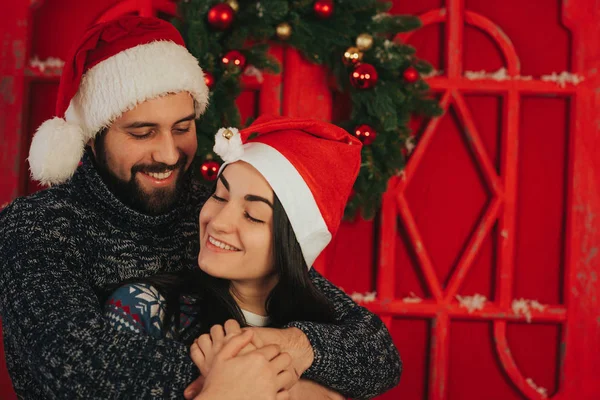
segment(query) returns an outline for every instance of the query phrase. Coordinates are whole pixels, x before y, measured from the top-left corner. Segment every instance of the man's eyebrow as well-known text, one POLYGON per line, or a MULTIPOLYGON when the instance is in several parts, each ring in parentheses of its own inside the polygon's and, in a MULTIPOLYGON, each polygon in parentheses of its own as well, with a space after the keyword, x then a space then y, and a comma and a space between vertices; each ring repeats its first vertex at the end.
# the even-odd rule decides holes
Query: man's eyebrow
POLYGON ((137 128, 148 127, 157 127, 158 125, 157 123, 153 122, 139 121, 135 121, 137 122, 134 122, 124 126, 125 129, 137 128))
POLYGON ((272 208, 273 208, 273 204, 267 199, 259 196, 253 195, 247 195, 243 198, 247 201, 258 201, 263 202, 267 204, 272 208))
MULTIPOLYGON (((125 129, 139 128, 146 127, 157 127, 159 124, 155 122, 141 121, 136 121, 124 126, 125 129)), ((180 123, 185 121, 189 121, 195 119, 195 113, 192 113, 192 114, 180 119, 172 125, 176 125, 180 123)))
POLYGON ((182 122, 187 121, 194 120, 196 118, 196 114, 194 113, 191 114, 175 122, 173 125, 176 125, 182 122))

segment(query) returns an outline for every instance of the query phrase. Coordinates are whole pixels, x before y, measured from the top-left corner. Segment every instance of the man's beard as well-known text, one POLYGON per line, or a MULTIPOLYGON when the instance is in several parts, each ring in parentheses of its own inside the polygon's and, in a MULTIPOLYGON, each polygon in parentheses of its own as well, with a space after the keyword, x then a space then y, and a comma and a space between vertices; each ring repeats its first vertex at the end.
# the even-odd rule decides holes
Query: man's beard
POLYGON ((106 153, 101 146, 96 145, 96 150, 95 165, 102 179, 112 193, 123 203, 127 206, 137 211, 145 214, 154 216, 164 214, 174 209, 180 196, 183 194, 186 180, 188 179, 189 171, 185 171, 188 159, 186 155, 182 153, 178 161, 175 165, 168 165, 163 163, 143 164, 134 165, 131 169, 131 176, 129 180, 125 180, 118 177, 112 172, 108 166, 106 158, 106 153), (168 171, 177 171, 178 175, 174 187, 155 189, 150 193, 145 191, 136 178, 137 172, 166 172, 168 171))

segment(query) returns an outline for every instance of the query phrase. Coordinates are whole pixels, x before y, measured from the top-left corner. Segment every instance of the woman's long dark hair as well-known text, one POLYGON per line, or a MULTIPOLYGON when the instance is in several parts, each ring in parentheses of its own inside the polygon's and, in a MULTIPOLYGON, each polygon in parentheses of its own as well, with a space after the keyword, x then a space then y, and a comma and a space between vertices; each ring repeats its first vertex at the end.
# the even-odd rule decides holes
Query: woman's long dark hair
MULTIPOLYGON (((282 327, 293 321, 309 321, 323 323, 334 323, 333 306, 325 296, 313 285, 300 247, 286 213, 277 196, 274 193, 273 212, 273 256, 278 282, 269 294, 265 305, 267 314, 270 318, 270 327, 282 327)), ((229 280, 213 277, 198 268, 193 270, 153 276, 142 279, 134 279, 135 282, 144 282, 155 286, 167 300, 167 308, 165 318, 165 330, 172 324, 179 328, 179 316, 181 295, 193 301, 188 307, 192 312, 193 321, 190 326, 178 333, 177 338, 185 343, 190 344, 198 335, 208 332, 213 325, 222 324, 229 319, 235 319, 243 326, 248 326, 239 306, 231 294, 229 280)))

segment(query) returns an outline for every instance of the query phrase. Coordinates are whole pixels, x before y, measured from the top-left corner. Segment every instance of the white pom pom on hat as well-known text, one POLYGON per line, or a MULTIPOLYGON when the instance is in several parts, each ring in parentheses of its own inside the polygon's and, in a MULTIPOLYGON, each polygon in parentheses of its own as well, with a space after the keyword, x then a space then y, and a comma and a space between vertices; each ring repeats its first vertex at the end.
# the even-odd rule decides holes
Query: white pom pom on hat
POLYGON ((64 182, 69 179, 77 167, 80 160, 83 155, 85 146, 84 137, 82 130, 78 125, 68 123, 62 118, 55 117, 55 118, 45 121, 38 129, 32 140, 29 156, 30 169, 32 176, 41 183, 48 186, 64 182))
POLYGON ((215 144, 212 150, 221 157, 226 162, 234 162, 240 159, 244 152, 241 136, 238 129, 230 127, 231 128, 220 128, 215 136, 215 144))

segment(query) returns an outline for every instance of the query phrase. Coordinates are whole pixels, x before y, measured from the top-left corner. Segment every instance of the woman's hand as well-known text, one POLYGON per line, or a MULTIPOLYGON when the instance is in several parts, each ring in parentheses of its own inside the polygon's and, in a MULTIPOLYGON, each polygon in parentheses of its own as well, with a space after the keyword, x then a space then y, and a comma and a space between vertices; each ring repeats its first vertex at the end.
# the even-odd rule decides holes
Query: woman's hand
MULTIPOLYGON (((214 362, 216 356, 229 341, 242 333, 241 327, 236 320, 227 320, 223 326, 219 325, 214 325, 210 330, 210 334, 204 334, 197 338, 191 346, 190 351, 190 356, 204 377, 208 375, 214 362)), ((252 343, 246 344, 237 355, 243 355, 263 346, 259 339, 255 337, 252 343)))

